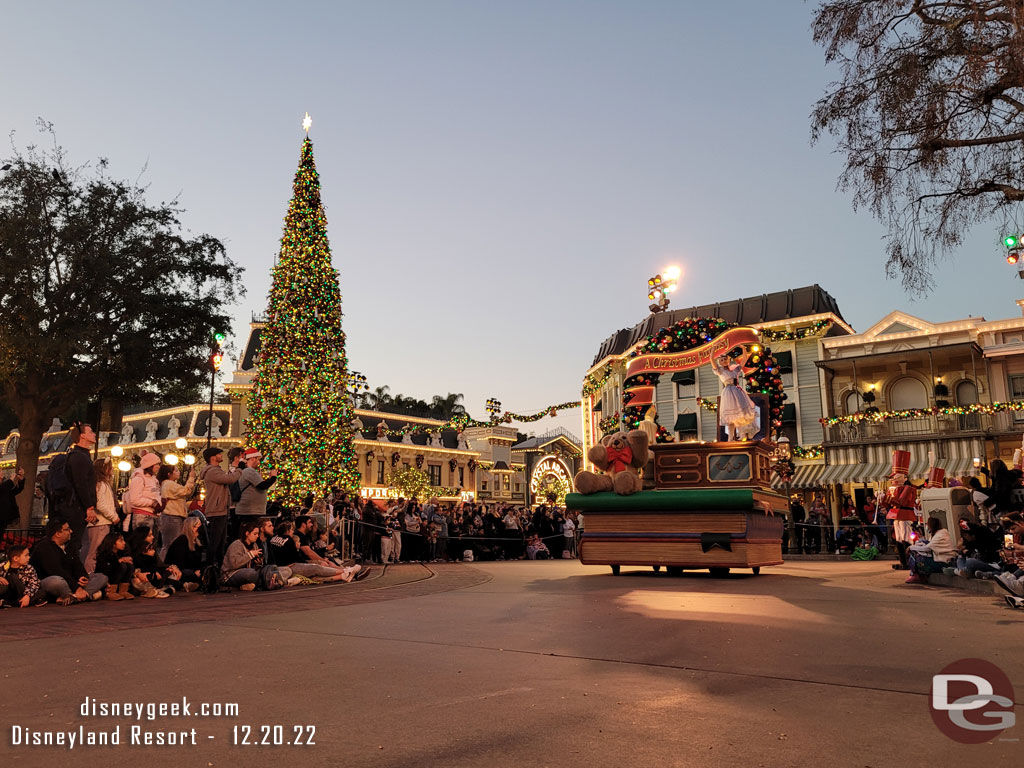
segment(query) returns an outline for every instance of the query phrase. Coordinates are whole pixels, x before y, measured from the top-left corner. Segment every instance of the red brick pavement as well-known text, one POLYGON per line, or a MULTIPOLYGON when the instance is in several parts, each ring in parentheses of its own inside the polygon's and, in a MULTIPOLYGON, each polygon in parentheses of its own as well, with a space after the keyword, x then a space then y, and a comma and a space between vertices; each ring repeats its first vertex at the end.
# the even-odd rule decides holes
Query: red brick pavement
POLYGON ((364 580, 353 584, 335 583, 295 587, 271 592, 234 592, 209 595, 180 593, 164 600, 103 601, 63 607, 52 605, 28 609, 6 609, 0 612, 0 643, 18 640, 69 636, 177 624, 202 622, 266 614, 284 613, 418 596, 462 589, 489 581, 491 576, 466 564, 407 564, 387 567, 373 566, 373 573, 364 580))

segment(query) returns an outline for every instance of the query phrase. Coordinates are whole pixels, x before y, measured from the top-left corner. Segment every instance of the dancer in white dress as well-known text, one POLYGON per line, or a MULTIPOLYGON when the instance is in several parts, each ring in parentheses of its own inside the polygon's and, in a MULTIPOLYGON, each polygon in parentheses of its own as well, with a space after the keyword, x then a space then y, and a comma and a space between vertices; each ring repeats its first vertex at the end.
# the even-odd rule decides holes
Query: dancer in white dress
POLYGON ((751 434, 750 429, 757 421, 757 412, 754 402, 739 385, 744 376, 741 366, 724 355, 715 359, 712 364, 713 369, 723 385, 719 405, 719 422, 725 429, 727 441, 739 440, 742 436, 751 434))

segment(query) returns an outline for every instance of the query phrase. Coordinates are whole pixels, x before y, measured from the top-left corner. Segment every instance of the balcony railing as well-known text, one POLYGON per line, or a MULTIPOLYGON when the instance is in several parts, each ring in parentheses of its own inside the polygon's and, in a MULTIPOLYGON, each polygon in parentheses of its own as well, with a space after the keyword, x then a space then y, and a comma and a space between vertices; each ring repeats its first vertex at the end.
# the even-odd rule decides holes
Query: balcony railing
POLYGON ((947 415, 928 415, 916 418, 876 421, 866 420, 858 422, 829 425, 825 426, 825 442, 829 444, 847 444, 871 442, 882 440, 909 440, 939 436, 951 437, 958 434, 1024 432, 1024 413, 1002 412, 993 414, 947 415))

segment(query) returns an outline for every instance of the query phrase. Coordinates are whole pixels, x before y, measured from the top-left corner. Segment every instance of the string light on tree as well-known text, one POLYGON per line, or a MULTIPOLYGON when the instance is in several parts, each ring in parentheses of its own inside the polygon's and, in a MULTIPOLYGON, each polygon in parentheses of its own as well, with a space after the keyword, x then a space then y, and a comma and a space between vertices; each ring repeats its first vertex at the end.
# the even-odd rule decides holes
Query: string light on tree
MULTIPOLYGON (((323 494, 333 487, 352 492, 359 488, 360 476, 351 427, 352 413, 345 384, 349 381, 344 333, 341 327, 341 297, 338 272, 333 268, 312 144, 307 135, 301 146, 300 161, 294 180, 293 194, 285 219, 279 257, 273 270, 266 324, 262 332, 260 355, 247 424, 250 445, 263 453, 265 462, 281 472, 270 492, 274 497, 297 498, 310 493, 323 494)), ((302 127, 308 132, 311 122, 307 112, 302 127)))

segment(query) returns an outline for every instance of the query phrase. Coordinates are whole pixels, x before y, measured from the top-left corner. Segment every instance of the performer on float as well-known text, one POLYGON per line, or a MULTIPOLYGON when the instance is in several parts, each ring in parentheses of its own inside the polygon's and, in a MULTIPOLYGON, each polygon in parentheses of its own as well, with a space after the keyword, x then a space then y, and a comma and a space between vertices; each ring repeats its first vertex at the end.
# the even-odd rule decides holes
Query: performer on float
POLYGON ((712 362, 713 369, 723 385, 719 403, 719 422, 725 430, 725 441, 734 441, 747 438, 756 432, 757 412, 755 404, 740 386, 740 382, 745 377, 741 365, 725 355, 721 355, 712 362))
POLYGON ((892 457, 892 471, 889 476, 889 487, 882 502, 887 509, 886 520, 893 520, 893 538, 895 542, 899 559, 899 566, 893 565, 894 569, 905 569, 907 564, 907 551, 912 541, 912 527, 917 518, 915 507, 917 499, 916 489, 909 482, 910 451, 894 450, 892 457))

